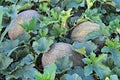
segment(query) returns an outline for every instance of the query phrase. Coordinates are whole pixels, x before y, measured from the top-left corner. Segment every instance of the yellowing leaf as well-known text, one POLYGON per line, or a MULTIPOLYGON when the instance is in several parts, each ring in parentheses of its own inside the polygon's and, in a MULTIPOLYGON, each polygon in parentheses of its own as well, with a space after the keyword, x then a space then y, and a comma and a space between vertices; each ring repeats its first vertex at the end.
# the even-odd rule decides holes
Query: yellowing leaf
POLYGON ((87 6, 89 10, 93 5, 96 0, 86 0, 87 2, 87 6))
POLYGON ((62 24, 63 28, 66 24, 66 21, 71 15, 72 17, 71 13, 72 9, 71 7, 69 10, 65 11, 63 10, 60 15, 60 17, 62 24))
POLYGON ((109 77, 106 77, 105 80, 110 80, 109 77))
POLYGON ((83 48, 75 49, 75 51, 84 55, 86 54, 85 47, 81 47, 83 48))
POLYGON ((119 35, 120 33, 120 28, 117 28, 116 31, 119 35))

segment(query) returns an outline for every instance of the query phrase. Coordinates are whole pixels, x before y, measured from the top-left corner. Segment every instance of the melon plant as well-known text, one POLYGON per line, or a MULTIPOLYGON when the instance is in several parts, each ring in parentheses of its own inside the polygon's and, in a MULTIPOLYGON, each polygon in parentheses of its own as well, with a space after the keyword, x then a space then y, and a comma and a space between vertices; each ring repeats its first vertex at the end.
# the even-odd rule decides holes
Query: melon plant
POLYGON ((0 0, 0 80, 119 80, 120 78, 120 38, 120 11, 119 0, 0 0))

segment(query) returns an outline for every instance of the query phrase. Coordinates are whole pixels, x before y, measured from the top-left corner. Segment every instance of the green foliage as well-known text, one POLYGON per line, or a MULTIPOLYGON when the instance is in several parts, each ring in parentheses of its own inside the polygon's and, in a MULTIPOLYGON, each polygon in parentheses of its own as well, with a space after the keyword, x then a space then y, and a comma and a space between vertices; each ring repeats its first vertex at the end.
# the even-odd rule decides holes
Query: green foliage
POLYGON ((87 6, 89 10, 93 5, 96 0, 86 0, 87 2, 87 6))
POLYGON ((71 0, 64 0, 62 3, 62 8, 66 8, 68 11, 69 8, 73 8, 78 9, 79 6, 82 7, 86 6, 85 5, 85 0, 73 0, 75 1, 71 0))
POLYGON ((105 43, 106 43, 106 47, 105 45, 102 49, 102 52, 108 52, 106 53, 110 52, 115 64, 118 66, 120 66, 119 62, 120 60, 119 58, 120 54, 120 47, 119 38, 116 38, 112 40, 107 39, 105 43))
POLYGON ((0 72, 8 67, 13 61, 14 60, 9 57, 7 57, 4 55, 0 54, 0 72))
MULTIPOLYGON (((3 70, 5 71, 1 71, 5 76, 6 74, 6 79, 9 80, 14 78, 17 79, 19 78, 24 79, 30 79, 34 80, 35 73, 38 71, 34 68, 32 67, 34 67, 33 60, 34 59, 32 55, 28 55, 26 56, 19 62, 11 63, 11 65, 7 66, 8 64, 4 67, 5 68, 6 66, 7 68, 3 70)), ((6 57, 5 64, 7 61, 7 64, 9 60, 10 63, 12 60, 6 57)))
POLYGON ((35 17, 33 17, 32 20, 31 20, 27 23, 28 22, 24 22, 23 24, 20 25, 27 31, 25 32, 29 32, 35 29, 37 25, 37 21, 35 17))
POLYGON ((62 27, 58 24, 54 24, 51 31, 50 32, 51 35, 57 37, 55 38, 62 37, 62 35, 66 33, 67 29, 68 28, 62 27))
POLYGON ((53 43, 54 38, 52 37, 48 38, 44 37, 42 37, 38 40, 33 42, 33 46, 32 46, 35 51, 39 56, 40 53, 44 53, 47 52, 50 48, 50 47, 53 43))
POLYGON ((78 74, 68 75, 70 74, 66 74, 62 76, 60 80, 82 80, 80 76, 78 74))
POLYGON ((16 49, 18 45, 19 41, 17 40, 11 41, 13 40, 7 40, 6 42, 2 42, 0 46, 0 53, 5 55, 9 55, 13 50, 14 52, 14 49, 16 49))
POLYGON ((67 55, 57 60, 55 63, 57 67, 57 70, 56 71, 58 74, 63 73, 68 70, 72 67, 73 63, 69 58, 70 55, 67 55))
POLYGON ((3 11, 3 6, 0 6, 0 13, 1 11, 0 18, 0 32, 2 28, 2 23, 3 11))
POLYGON ((97 47, 93 42, 89 41, 87 42, 82 43, 78 42, 74 42, 72 47, 74 51, 78 51, 76 52, 80 53, 84 55, 88 54, 96 49, 97 47))
MULTIPOLYGON (((120 7, 119 2, 120 4, 119 0, 113 0, 113 1, 118 9, 119 9, 120 9, 120 7)), ((118 10, 118 11, 119 11, 120 10, 118 10)))
POLYGON ((37 72, 35 76, 35 80, 54 80, 55 79, 55 75, 56 71, 57 68, 55 64, 50 64, 52 65, 45 66, 44 69, 44 73, 43 74, 38 72, 37 72))
POLYGON ((74 69, 67 70, 69 71, 67 73, 71 75, 75 74, 75 73, 79 75, 82 79, 83 80, 94 80, 93 76, 92 75, 86 76, 84 74, 84 69, 81 67, 76 66, 74 69))
POLYGON ((16 10, 15 5, 11 5, 11 6, 5 8, 6 12, 6 15, 7 13, 8 17, 12 17, 10 18, 15 19, 17 16, 17 8, 16 10))
POLYGON ((85 11, 86 12, 82 14, 83 17, 88 20, 95 22, 101 22, 100 15, 102 14, 98 13, 98 10, 96 9, 88 9, 85 11))
POLYGON ((111 75, 110 78, 110 80, 119 80, 117 75, 111 75))
POLYGON ((102 54, 97 57, 96 57, 95 53, 91 52, 93 53, 89 53, 91 54, 86 58, 83 59, 83 62, 88 65, 84 67, 84 72, 86 76, 87 76, 93 73, 94 70, 98 76, 102 79, 104 79, 106 75, 107 77, 109 75, 111 71, 110 71, 109 67, 105 66, 102 62, 107 58, 107 54, 102 54))
POLYGON ((0 80, 100 80, 119 80, 120 78, 120 42, 120 5, 119 7, 120 1, 118 0, 0 0, 0 80), (73 63, 69 57, 74 55, 66 55, 62 58, 56 60, 54 64, 49 65, 42 68, 42 64, 41 62, 43 54, 40 54, 46 52, 50 50, 51 49, 51 45, 58 42, 62 42, 72 44, 72 50, 82 55, 83 57, 82 59, 84 63, 84 66, 74 66, 73 63), (25 30, 25 33, 14 40, 10 40, 9 38, 8 31, 11 27, 15 26, 17 24, 11 23, 11 20, 17 18, 17 14, 26 10, 31 10, 29 9, 35 10, 41 15, 38 17, 33 17, 33 19, 26 23, 20 24, 25 30), (85 38, 85 42, 81 42, 73 41, 71 39, 71 34, 74 28, 79 24, 85 21, 89 21, 94 22, 100 25, 100 29, 92 32, 88 34, 85 38), (102 45, 101 47, 101 43, 102 41, 102 45))
POLYGON ((109 32, 111 33, 115 33, 117 28, 120 29, 120 23, 119 19, 116 19, 112 21, 109 23, 109 32))
POLYGON ((39 36, 42 37, 46 37, 48 33, 48 28, 44 28, 40 27, 39 32, 39 36))

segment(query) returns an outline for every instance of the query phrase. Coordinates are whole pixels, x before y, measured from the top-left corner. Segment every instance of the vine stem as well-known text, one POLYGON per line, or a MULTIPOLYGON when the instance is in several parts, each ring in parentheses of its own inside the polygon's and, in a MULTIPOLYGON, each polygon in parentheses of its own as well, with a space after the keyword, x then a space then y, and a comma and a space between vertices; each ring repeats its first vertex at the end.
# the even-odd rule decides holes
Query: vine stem
POLYGON ((8 56, 9 56, 13 53, 12 52, 19 48, 26 47, 26 45, 22 45, 24 46, 18 46, 12 49, 7 55, 8 56))

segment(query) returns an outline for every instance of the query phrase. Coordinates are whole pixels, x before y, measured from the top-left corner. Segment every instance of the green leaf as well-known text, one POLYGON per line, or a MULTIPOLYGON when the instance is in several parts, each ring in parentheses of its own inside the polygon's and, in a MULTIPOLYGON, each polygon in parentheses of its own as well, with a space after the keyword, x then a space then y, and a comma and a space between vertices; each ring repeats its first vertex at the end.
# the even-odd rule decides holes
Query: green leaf
POLYGON ((112 69, 112 73, 118 75, 119 78, 120 76, 120 68, 119 67, 115 67, 112 69))
POLYGON ((62 27, 58 24, 54 24, 51 31, 50 32, 51 35, 57 37, 55 38, 62 37, 62 35, 63 35, 67 32, 67 28, 66 27, 62 27))
POLYGON ((34 80, 35 73, 38 71, 34 68, 33 69, 34 65, 35 64, 28 64, 30 65, 26 65, 19 67, 21 66, 17 67, 16 68, 16 69, 10 73, 11 74, 6 75, 6 79, 9 80, 13 78, 18 79, 18 78, 22 78, 22 80, 28 80, 29 79, 34 80))
POLYGON ((3 11, 3 6, 0 6, 0 13, 1 11, 0 18, 0 31, 1 31, 3 27, 2 28, 2 23, 3 11))
POLYGON ((57 69, 56 65, 54 63, 49 65, 48 65, 44 67, 44 73, 42 74, 37 72, 35 76, 35 80, 54 80, 55 78, 56 69, 57 69))
POLYGON ((90 9, 93 5, 96 0, 86 0, 88 9, 90 9))
POLYGON ((91 59, 87 58, 84 58, 83 61, 84 63, 90 65, 92 63, 91 59))
POLYGON ((11 6, 5 8, 6 14, 13 19, 15 19, 17 16, 17 10, 15 5, 11 5, 11 6))
POLYGON ((58 74, 63 73, 68 70, 72 67, 73 63, 69 58, 70 55, 67 55, 59 59, 57 59, 57 61, 55 63, 57 67, 57 72, 58 74))
POLYGON ((84 68, 84 73, 87 77, 88 76, 92 73, 93 73, 93 68, 92 67, 94 66, 91 65, 89 65, 84 68))
POLYGON ((16 38, 18 39, 15 39, 21 42, 19 43, 28 43, 30 38, 31 37, 29 33, 25 32, 24 33, 24 34, 16 38))
POLYGON ((32 4, 28 3, 23 4, 25 5, 18 5, 18 9, 16 10, 20 11, 24 10, 29 9, 32 7, 32 4))
POLYGON ((50 0, 50 5, 53 7, 57 6, 55 5, 61 0, 50 0))
MULTIPOLYGON (((88 40, 94 40, 94 41, 98 39, 99 39, 99 40, 104 42, 105 38, 105 37, 110 36, 109 29, 109 28, 101 25, 100 29, 98 30, 96 30, 87 34, 87 36, 85 38, 86 42, 88 40)), ((99 45, 98 41, 97 42, 99 45)), ((104 25, 104 24, 103 23, 103 25, 104 25)))
MULTIPOLYGON (((50 5, 46 2, 44 2, 40 4, 39 7, 39 11, 42 12, 42 11, 48 13, 47 10, 48 11, 51 9, 47 6, 50 5)), ((50 14, 48 14, 48 15, 49 15, 50 14)))
POLYGON ((80 42, 75 42, 73 43, 72 48, 74 51, 79 51, 79 49, 82 49, 83 53, 85 53, 86 50, 86 54, 88 54, 97 48, 97 46, 93 42, 90 41, 87 41, 88 42, 80 43, 80 42), (85 48, 85 51, 84 51, 84 48, 85 48), (82 48, 83 48, 83 49, 82 48))
POLYGON ((82 79, 79 75, 75 73, 75 74, 72 75, 66 74, 61 77, 60 80, 82 80, 82 79))
POLYGON ((29 22, 25 22, 22 24, 20 24, 22 28, 23 27, 27 32, 29 32, 33 30, 37 27, 37 21, 35 17, 33 17, 29 22))
POLYGON ((120 2, 119 0, 113 0, 113 1, 118 9, 120 9, 120 4, 119 6, 120 2))
POLYGON ((23 58, 23 59, 18 61, 18 62, 11 63, 11 64, 3 73, 5 76, 6 74, 6 79, 9 80, 13 79, 14 77, 15 79, 22 78, 20 79, 25 80, 29 79, 34 80, 35 73, 38 71, 33 67, 36 65, 33 64, 34 60, 34 57, 30 54, 28 54, 28 55, 23 58))
POLYGON ((117 75, 110 75, 110 80, 119 80, 117 75))
POLYGON ((119 28, 120 28, 120 23, 119 25, 120 21, 119 19, 115 19, 115 20, 110 21, 108 28, 109 26, 109 32, 112 33, 116 33, 116 29, 119 28))
POLYGON ((79 5, 81 7, 83 7, 85 6, 85 0, 73 0, 75 1, 71 0, 64 0, 62 3, 62 8, 66 8, 68 11, 68 9, 73 8, 78 9, 79 5))
MULTIPOLYGON (((2 19, 4 10, 3 12, 3 6, 0 6, 0 13, 1 11, 0 16, 0 27, 2 24, 2 19)), ((0 28, 1 30, 1 26, 0 28)))
POLYGON ((54 41, 54 38, 52 37, 48 38, 44 37, 41 37, 39 40, 35 41, 34 41, 32 46, 35 51, 38 55, 41 53, 45 53, 46 52, 50 49, 50 45, 52 45, 54 41))
POLYGON ((85 72, 84 72, 86 76, 90 75, 94 70, 96 73, 100 78, 101 79, 103 79, 110 74, 111 70, 110 71, 109 67, 105 66, 102 62, 107 59, 107 54, 100 54, 97 58, 95 54, 96 53, 91 52, 93 53, 90 53, 89 57, 88 57, 82 60, 86 63, 84 64, 87 64, 84 69, 85 72), (90 60, 89 59, 91 60, 91 64, 90 65, 89 60, 87 63, 86 59, 90 60))
POLYGON ((40 28, 39 31, 39 36, 42 37, 46 37, 48 33, 48 28, 40 28))
POLYGON ((110 75, 111 72, 109 68, 100 64, 101 65, 98 65, 94 66, 94 70, 96 73, 100 78, 100 79, 104 79, 106 76, 110 75))
POLYGON ((19 1, 17 0, 5 0, 5 2, 17 3, 19 1))
POLYGON ((1 54, 0 52, 0 73, 2 69, 3 70, 7 68, 13 61, 13 59, 11 59, 11 58, 1 54))
POLYGON ((82 79, 83 80, 94 80, 93 76, 91 75, 86 76, 85 77, 83 68, 77 66, 73 69, 71 69, 66 72, 71 75, 76 74, 78 74, 82 79))
POLYGON ((95 22, 102 22, 100 16, 102 14, 98 13, 98 10, 96 9, 88 9, 85 11, 86 12, 81 15, 84 17, 85 17, 85 19, 95 22))
POLYGON ((19 63, 20 66, 29 65, 33 63, 34 59, 34 57, 30 54, 29 54, 24 58, 22 59, 20 65, 19 63))
POLYGON ((6 40, 6 41, 1 43, 0 48, 0 52, 5 55, 7 55, 16 48, 17 48, 17 47, 19 43, 19 41, 17 40, 6 40))
POLYGON ((120 45, 119 40, 120 39, 116 38, 112 40, 107 39, 106 42, 106 46, 103 47, 101 51, 104 52, 108 52, 106 53, 110 52, 112 55, 112 59, 113 59, 115 64, 118 66, 120 66, 119 61, 120 63, 120 57, 119 59, 120 55, 120 51, 119 48, 120 50, 120 45))

